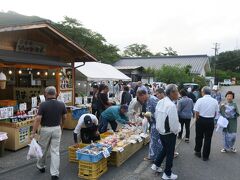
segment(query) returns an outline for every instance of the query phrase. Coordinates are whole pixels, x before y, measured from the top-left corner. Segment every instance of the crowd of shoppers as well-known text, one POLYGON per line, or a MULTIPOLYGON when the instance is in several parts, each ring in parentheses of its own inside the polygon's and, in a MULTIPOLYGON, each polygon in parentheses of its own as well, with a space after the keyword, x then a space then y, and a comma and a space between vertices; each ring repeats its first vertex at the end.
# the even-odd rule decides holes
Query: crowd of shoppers
MULTIPOLYGON (((117 105, 109 100, 109 88, 106 84, 93 85, 92 114, 85 114, 81 116, 73 133, 75 143, 81 141, 84 143, 90 143, 100 139, 100 134, 108 130, 109 124, 113 131, 117 131, 118 124, 141 125, 143 117, 147 117, 149 125, 150 141, 148 155, 143 159, 153 162, 151 169, 159 173, 163 172, 162 179, 176 179, 179 177, 172 172, 173 161, 175 153, 176 138, 182 139, 183 132, 185 127, 186 134, 184 141, 189 143, 190 139, 190 128, 191 120, 195 117, 196 121, 195 130, 195 155, 205 161, 209 160, 211 148, 211 141, 214 129, 214 120, 221 116, 228 120, 228 125, 223 130, 223 146, 222 153, 230 152, 238 152, 234 146, 236 140, 237 126, 237 119, 239 115, 238 107, 234 101, 235 94, 230 90, 225 94, 226 101, 221 104, 222 100, 221 93, 214 87, 212 91, 209 87, 203 87, 201 91, 201 98, 195 96, 191 88, 181 89, 179 93, 177 85, 170 84, 163 88, 156 87, 156 84, 147 87, 139 81, 134 88, 129 84, 118 83, 116 88, 120 97, 120 101, 117 105), (160 167, 166 157, 166 163, 164 170, 160 167)), ((40 105, 38 115, 34 124, 31 138, 33 138, 40 124, 41 130, 39 143, 43 149, 43 157, 37 161, 37 167, 40 172, 45 172, 45 163, 48 149, 50 149, 51 155, 51 163, 50 172, 53 179, 58 179, 59 173, 59 149, 61 137, 61 127, 66 117, 66 109, 64 104, 56 100, 56 89, 53 87, 47 87, 45 91, 47 101, 40 105)))

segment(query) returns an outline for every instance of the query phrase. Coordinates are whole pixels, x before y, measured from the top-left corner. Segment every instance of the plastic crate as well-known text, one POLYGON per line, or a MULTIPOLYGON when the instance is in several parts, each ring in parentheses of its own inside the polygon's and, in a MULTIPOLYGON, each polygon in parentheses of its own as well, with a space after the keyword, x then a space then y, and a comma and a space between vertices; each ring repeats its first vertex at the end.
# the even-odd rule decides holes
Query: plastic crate
POLYGON ((76 144, 68 147, 69 162, 76 162, 74 163, 78 162, 77 158, 76 157, 76 152, 80 147, 80 149, 85 147, 89 145, 90 144, 86 144, 81 143, 77 144, 76 144))
MULTIPOLYGON (((93 145, 88 145, 90 146, 87 146, 84 148, 76 151, 77 159, 77 160, 91 162, 95 163, 99 161, 104 158, 103 152, 99 152, 99 153, 95 155, 93 154, 89 154, 82 152, 86 149, 88 149, 93 145)), ((104 145, 105 146, 106 146, 109 152, 110 154, 112 150, 112 147, 108 145, 104 145)), ((96 143, 95 145, 99 147, 99 146, 102 147, 103 145, 103 144, 96 143)))
POLYGON ((79 161, 79 169, 78 176, 83 179, 87 179, 96 180, 104 174, 108 170, 107 165, 107 158, 106 160, 105 158, 100 161, 96 163, 87 162, 83 161, 79 161))
POLYGON ((89 112, 88 108, 76 108, 78 109, 73 109, 72 112, 72 119, 76 120, 80 120, 78 119, 84 114, 89 113, 89 112))

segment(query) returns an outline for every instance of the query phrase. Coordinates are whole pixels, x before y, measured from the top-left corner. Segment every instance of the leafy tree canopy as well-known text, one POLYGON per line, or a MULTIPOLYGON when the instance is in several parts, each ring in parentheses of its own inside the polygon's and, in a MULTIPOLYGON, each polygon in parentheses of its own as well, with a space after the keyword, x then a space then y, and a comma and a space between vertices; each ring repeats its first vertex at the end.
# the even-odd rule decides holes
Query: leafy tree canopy
POLYGON ((106 39, 100 34, 84 27, 83 26, 77 19, 72 18, 65 16, 63 21, 55 24, 60 30, 76 42, 81 46, 86 49, 93 54, 96 58, 102 62, 111 64, 120 58, 120 56, 118 53, 119 49, 115 46, 111 44, 107 43, 106 39))
MULTIPOLYGON (((227 70, 235 72, 239 71, 240 67, 240 50, 235 50, 233 51, 229 51, 223 52, 218 55, 218 60, 216 62, 216 68, 221 70, 225 70, 225 71, 227 70)), ((214 57, 212 61, 214 64, 214 57)))
POLYGON ((184 83, 189 83, 191 82, 199 84, 202 87, 206 85, 206 82, 204 77, 197 76, 190 73, 191 66, 188 66, 182 67, 178 65, 172 66, 168 65, 164 65, 161 69, 157 69, 149 68, 145 70, 145 72, 154 76, 156 81, 164 82, 168 84, 172 83, 176 84, 181 88, 184 83))
POLYGON ((159 52, 154 54, 154 53, 149 50, 148 46, 144 44, 139 44, 135 43, 126 47, 123 53, 123 56, 128 57, 142 57, 159 56, 174 56, 179 55, 176 53, 178 52, 172 49, 174 48, 170 47, 166 47, 164 48, 164 52, 159 52))

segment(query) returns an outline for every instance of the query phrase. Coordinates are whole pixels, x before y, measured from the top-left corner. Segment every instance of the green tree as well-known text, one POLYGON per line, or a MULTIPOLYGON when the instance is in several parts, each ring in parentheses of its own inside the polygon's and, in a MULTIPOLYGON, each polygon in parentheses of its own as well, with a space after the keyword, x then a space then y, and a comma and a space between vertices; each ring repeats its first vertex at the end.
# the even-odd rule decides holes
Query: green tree
POLYGON ((89 51, 92 54, 99 60, 105 63, 109 63, 109 64, 113 63, 119 59, 120 55, 118 54, 119 50, 117 47, 111 44, 107 43, 106 39, 100 34, 84 27, 77 19, 72 18, 65 16, 63 21, 55 24, 55 26, 61 30, 64 33, 76 42, 82 47, 89 51))
POLYGON ((148 46, 144 44, 138 44, 134 43, 136 44, 132 44, 126 47, 123 53, 125 54, 122 54, 126 57, 148 57, 153 56, 153 55, 148 48, 148 46))
POLYGON ((164 50, 165 48, 165 52, 162 53, 162 55, 167 56, 177 56, 178 54, 176 53, 178 52, 172 49, 174 48, 170 47, 165 47, 164 50))
MULTIPOLYGON (((221 70, 225 70, 225 71, 227 70, 235 72, 239 72, 240 66, 240 50, 236 50, 232 51, 229 51, 223 52, 219 54, 216 62, 216 68, 221 70)), ((213 63, 212 65, 214 65, 214 60, 213 63)))
POLYGON ((153 69, 149 68, 145 71, 148 73, 153 74, 157 82, 158 81, 164 82, 168 84, 173 83, 179 85, 177 86, 182 86, 182 84, 188 82, 192 82, 192 76, 186 71, 186 67, 181 67, 177 65, 173 66, 165 65, 160 69, 153 69))

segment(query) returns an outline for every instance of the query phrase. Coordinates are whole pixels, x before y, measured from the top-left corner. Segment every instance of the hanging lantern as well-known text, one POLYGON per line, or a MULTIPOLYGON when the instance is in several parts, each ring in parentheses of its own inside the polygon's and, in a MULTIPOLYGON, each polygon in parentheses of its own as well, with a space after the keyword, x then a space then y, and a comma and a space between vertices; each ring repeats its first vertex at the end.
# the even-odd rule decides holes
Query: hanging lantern
POLYGON ((0 74, 0 89, 6 89, 6 76, 2 71, 0 74))

